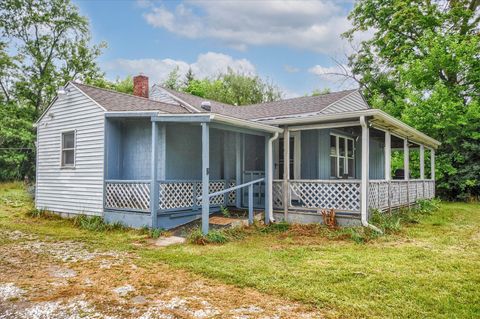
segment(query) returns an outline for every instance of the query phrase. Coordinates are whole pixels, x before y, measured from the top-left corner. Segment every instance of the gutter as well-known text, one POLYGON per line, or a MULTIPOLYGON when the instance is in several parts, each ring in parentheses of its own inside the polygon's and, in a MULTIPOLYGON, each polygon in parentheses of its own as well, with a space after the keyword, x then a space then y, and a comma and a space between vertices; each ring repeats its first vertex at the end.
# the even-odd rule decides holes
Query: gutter
POLYGON ((278 127, 261 123, 236 118, 215 113, 210 114, 211 121, 219 123, 234 125, 238 127, 249 129, 258 130, 267 132, 272 133, 283 133, 283 129, 278 127))
POLYGON ((360 209, 361 215, 361 223, 363 227, 367 227, 381 234, 384 234, 380 229, 373 225, 368 223, 368 218, 367 214, 368 210, 368 194, 369 182, 369 168, 368 170, 369 153, 365 150, 369 150, 369 130, 367 121, 365 116, 360 116, 360 124, 362 128, 362 156, 361 163, 362 167, 361 192, 361 205, 360 209))
POLYGON ((268 172, 269 176, 267 180, 266 191, 268 194, 269 202, 266 209, 265 214, 268 218, 269 222, 273 222, 275 221, 273 213, 273 141, 277 139, 280 133, 276 132, 268 141, 267 148, 267 160, 269 164, 268 168, 268 172))

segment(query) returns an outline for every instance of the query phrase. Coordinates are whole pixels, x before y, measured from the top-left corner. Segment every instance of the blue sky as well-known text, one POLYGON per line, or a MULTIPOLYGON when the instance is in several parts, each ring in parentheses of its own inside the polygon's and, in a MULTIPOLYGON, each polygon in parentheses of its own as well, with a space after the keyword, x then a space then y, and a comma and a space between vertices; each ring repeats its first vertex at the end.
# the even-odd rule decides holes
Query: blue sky
POLYGON ((83 15, 89 18, 94 42, 106 41, 109 45, 100 59, 100 65, 110 79, 143 73, 149 76, 152 82, 161 82, 174 67, 178 66, 183 73, 190 67, 198 77, 214 76, 228 67, 240 72, 257 74, 274 82, 285 92, 285 97, 303 95, 315 89, 330 88, 336 90, 354 87, 354 83, 324 74, 338 69, 332 58, 345 62, 345 54, 350 52, 348 43, 340 38, 339 34, 348 29, 350 25, 346 17, 353 6, 352 2, 308 1, 173 1, 118 1, 108 0, 96 1, 74 0, 83 15))

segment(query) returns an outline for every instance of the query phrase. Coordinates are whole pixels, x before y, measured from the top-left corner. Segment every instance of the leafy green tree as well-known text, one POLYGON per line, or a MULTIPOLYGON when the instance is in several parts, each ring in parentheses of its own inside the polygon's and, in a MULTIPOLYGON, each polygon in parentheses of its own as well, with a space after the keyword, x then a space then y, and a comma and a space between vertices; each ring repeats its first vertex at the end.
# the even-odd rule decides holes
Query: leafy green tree
POLYGON ((437 153, 437 188, 440 195, 448 199, 465 199, 478 197, 480 193, 480 93, 480 61, 479 12, 480 0, 424 1, 389 0, 359 0, 350 15, 354 27, 344 35, 351 41, 357 33, 368 30, 373 32, 371 39, 362 42, 358 50, 349 57, 349 64, 365 95, 371 105, 384 110, 437 139, 443 142, 437 153))
POLYGON ((133 80, 132 76, 129 75, 124 79, 117 78, 114 82, 109 81, 103 78, 99 78, 91 80, 86 81, 86 84, 89 84, 98 87, 113 90, 120 92, 129 94, 133 94, 133 80))
POLYGON ((253 76, 237 73, 230 69, 225 73, 220 75, 216 78, 212 79, 194 80, 186 87, 182 89, 188 93, 217 101, 234 105, 245 105, 278 100, 282 97, 282 93, 277 86, 270 82, 262 79, 258 76, 253 76))
POLYGON ((17 180, 22 179, 26 176, 33 177, 34 173, 35 153, 35 144, 34 146, 35 134, 31 120, 35 113, 35 109, 29 105, 20 106, 11 102, 6 103, 0 103, 0 181, 11 180, 17 180))
POLYGON ((331 89, 329 88, 324 88, 322 89, 316 89, 312 91, 311 96, 317 96, 326 94, 331 93, 331 89))
POLYGON ((15 52, 18 70, 14 84, 7 95, 34 105, 37 117, 54 96, 57 89, 68 81, 74 79, 86 79, 103 76, 96 65, 95 58, 99 55, 104 44, 90 46, 90 37, 87 19, 79 14, 78 8, 69 1, 61 0, 2 0, 0 4, 0 31, 3 38, 7 39, 11 45, 9 48, 11 52, 15 52))
POLYGON ((34 145, 35 135, 33 124, 55 95, 58 88, 73 79, 88 81, 104 78, 95 61, 105 44, 91 45, 87 18, 80 15, 77 7, 67 0, 1 0, 0 5, 0 180, 21 179, 25 176, 34 177, 35 149, 34 145))

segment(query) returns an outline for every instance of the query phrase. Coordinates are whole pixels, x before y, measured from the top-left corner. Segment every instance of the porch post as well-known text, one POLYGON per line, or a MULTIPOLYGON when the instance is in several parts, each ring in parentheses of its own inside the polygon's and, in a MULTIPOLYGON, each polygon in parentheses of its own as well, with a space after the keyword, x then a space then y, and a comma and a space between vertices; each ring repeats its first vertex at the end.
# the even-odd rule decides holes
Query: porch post
POLYGON ((209 176, 209 123, 201 123, 202 129, 202 232, 205 236, 209 230, 209 176))
POLYGON ((289 188, 290 166, 290 132, 288 126, 285 126, 283 136, 284 141, 284 145, 283 164, 284 164, 283 171, 283 195, 284 217, 285 221, 288 221, 288 216, 289 196, 289 188))
MULTIPOLYGON (((235 141, 236 163, 236 184, 237 186, 242 184, 242 180, 241 159, 241 136, 239 132, 235 133, 235 141)), ((236 207, 239 208, 241 207, 241 193, 242 195, 241 189, 237 189, 235 195, 236 207)))
POLYGON ((404 180, 408 180, 410 179, 409 162, 409 151, 408 140, 406 139, 404 139, 404 180))
POLYGON ((431 162, 431 174, 430 178, 433 180, 435 180, 435 150, 432 148, 430 152, 431 162))
POLYGON ((158 125, 158 157, 158 161, 157 161, 159 166, 157 172, 158 170, 158 180, 165 180, 166 178, 166 124, 164 123, 158 123, 157 121, 158 125))
POLYGON ((421 144, 419 148, 419 152, 420 168, 420 179, 423 180, 425 179, 425 173, 424 156, 424 145, 421 144))
POLYGON ((361 152, 361 181, 360 198, 361 218, 362 224, 365 225, 368 223, 368 201, 369 179, 369 130, 368 123, 363 115, 360 119, 362 129, 361 152))
POLYGON ((269 214, 271 209, 270 207, 271 203, 271 196, 272 190, 270 181, 272 177, 272 173, 271 154, 270 149, 271 145, 269 143, 269 137, 267 134, 265 137, 265 178, 264 195, 265 207, 264 205, 265 213, 265 224, 269 224, 270 222, 269 214))
POLYGON ((384 148, 385 156, 385 170, 384 177, 386 181, 390 181, 391 179, 391 134, 389 131, 385 131, 385 150, 384 148))
POLYGON ((151 225, 151 228, 157 228, 157 214, 159 206, 159 198, 158 169, 158 123, 154 121, 152 123, 151 150, 151 174, 150 197, 151 225))

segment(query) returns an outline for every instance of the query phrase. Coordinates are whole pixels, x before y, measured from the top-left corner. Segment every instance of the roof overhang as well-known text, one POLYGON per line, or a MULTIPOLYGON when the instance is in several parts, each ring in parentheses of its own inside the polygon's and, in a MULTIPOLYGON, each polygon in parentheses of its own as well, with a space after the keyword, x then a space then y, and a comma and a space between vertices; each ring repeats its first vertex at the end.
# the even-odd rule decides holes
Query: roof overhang
POLYGON ((326 115, 302 116, 273 119, 262 121, 262 123, 273 125, 282 125, 295 126, 312 124, 317 123, 332 123, 340 121, 344 122, 357 120, 362 116, 368 117, 371 125, 376 128, 383 130, 387 130, 400 137, 405 138, 417 143, 436 149, 441 143, 412 127, 381 110, 377 109, 368 109, 359 111, 330 114, 326 115))
MULTIPOLYGON (((150 116, 152 121, 159 122, 182 123, 216 123, 244 129, 273 134, 276 133, 282 133, 283 129, 276 126, 240 119, 234 117, 212 113, 201 113, 179 114, 172 114, 149 112, 145 112, 142 114, 136 113, 132 113, 130 117, 139 116, 150 116)), ((111 117, 122 117, 122 115, 128 118, 128 112, 107 112, 104 116, 111 117)))

